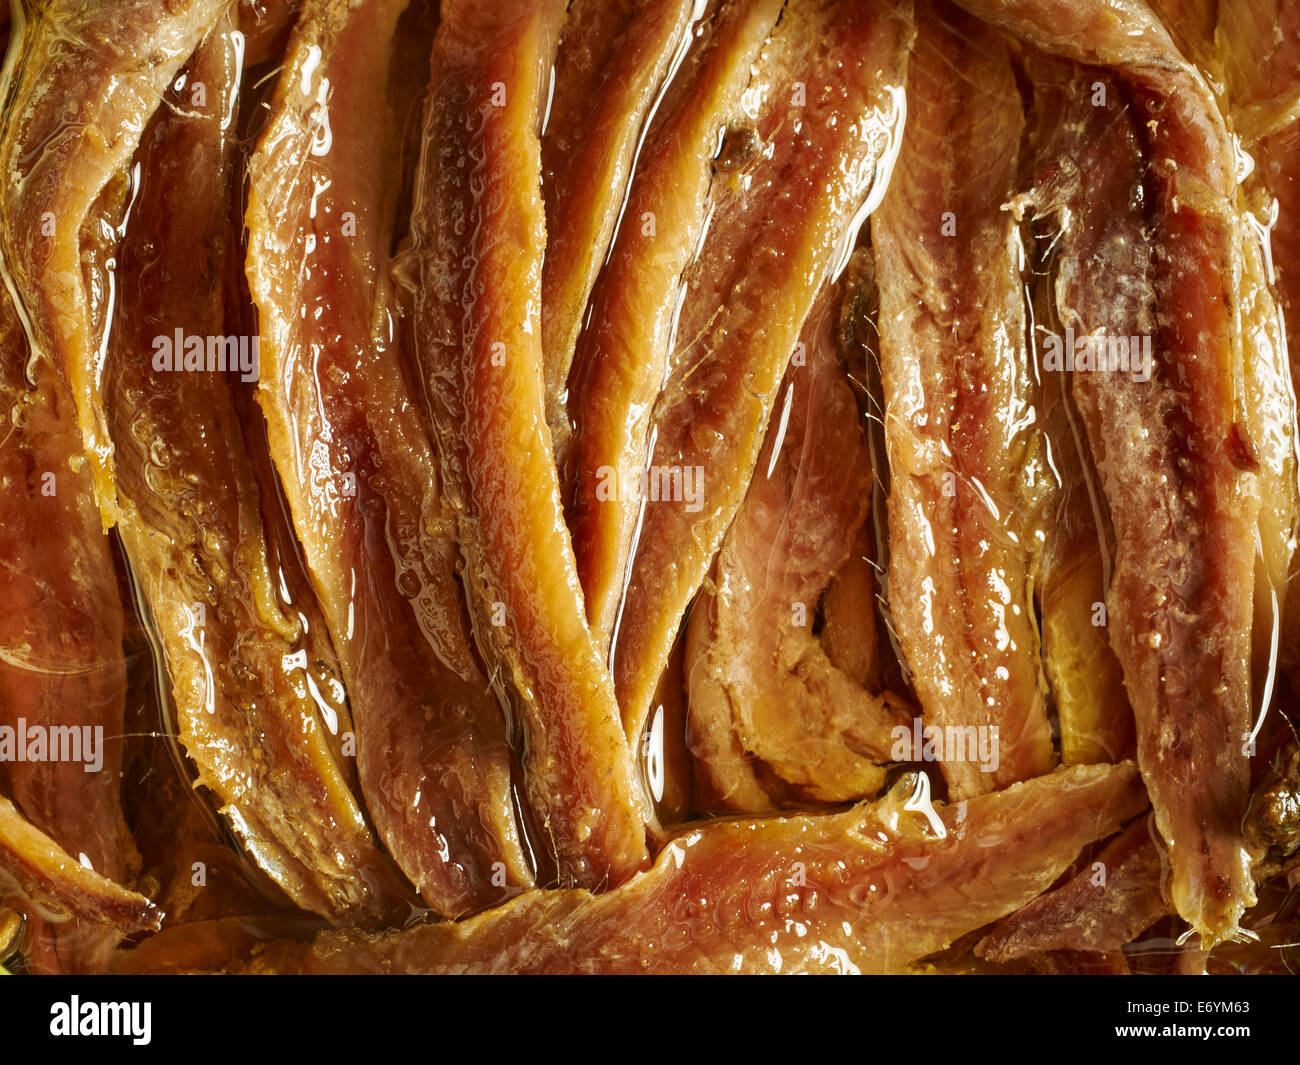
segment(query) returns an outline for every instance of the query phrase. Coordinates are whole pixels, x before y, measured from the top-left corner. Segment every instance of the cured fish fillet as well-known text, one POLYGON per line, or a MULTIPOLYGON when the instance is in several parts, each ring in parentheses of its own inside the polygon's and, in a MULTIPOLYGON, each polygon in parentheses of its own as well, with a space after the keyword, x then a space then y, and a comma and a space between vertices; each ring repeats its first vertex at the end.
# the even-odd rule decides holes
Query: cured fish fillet
POLYGON ((708 233, 684 281, 677 337, 668 361, 667 383, 654 408, 648 494, 623 604, 613 655, 615 683, 628 737, 640 737, 652 693, 685 614, 744 496, 785 369, 822 282, 846 263, 855 232, 884 182, 901 120, 902 81, 913 30, 910 4, 840 4, 811 0, 788 3, 758 62, 744 120, 730 129, 720 168, 730 173, 713 183, 708 233))
POLYGON ((571 5, 552 74, 553 86, 542 144, 542 186, 546 204, 547 249, 543 264, 542 334, 548 420, 557 454, 563 452, 570 429, 566 407, 566 384, 583 313, 626 200, 628 182, 664 79, 680 61, 696 19, 702 12, 703 0, 576 0, 571 5))
POLYGON ((746 497, 721 546, 711 589, 706 585, 692 611, 686 644, 691 746, 722 809, 758 813, 774 808, 755 763, 799 796, 832 803, 874 795, 883 784, 892 745, 891 726, 912 718, 897 698, 874 696, 833 664, 812 630, 822 592, 850 555, 870 503, 872 472, 857 409, 836 344, 840 289, 826 285, 801 334, 800 358, 790 368, 746 497))
POLYGON ((589 324, 579 336, 569 380, 569 415, 574 429, 569 448, 560 458, 568 518, 593 637, 607 653, 615 630, 643 500, 635 485, 649 461, 651 408, 662 387, 684 292, 683 275, 695 257, 710 214, 709 195, 720 133, 731 124, 745 121, 740 102, 751 80, 751 68, 782 8, 780 0, 712 0, 681 66, 668 85, 648 133, 614 243, 591 296, 589 324))
POLYGON ((1259 463, 1242 410, 1246 402, 1245 369, 1237 321, 1242 248, 1232 147, 1213 95, 1144 6, 1128 2, 1086 9, 1052 2, 979 3, 963 0, 963 5, 1065 59, 1111 67, 1126 96, 1099 108, 1078 88, 1033 196, 1039 215, 1056 215, 1062 232, 1057 248, 1057 305, 1061 319, 1078 337, 1150 337, 1152 372, 1073 372, 1072 387, 1110 510, 1118 550, 1108 598, 1111 644, 1120 659, 1136 720, 1138 757, 1161 835, 1171 849, 1173 904, 1200 935, 1205 949, 1230 936, 1255 896, 1241 829, 1247 798, 1251 698, 1250 667, 1259 463))
POLYGON ((24 818, 10 800, 0 797, 0 881, 12 878, 27 897, 39 904, 43 909, 105 924, 122 934, 159 929, 163 915, 150 900, 84 865, 24 818))
MULTIPOLYGON (((0 723, 8 732, 8 743, 0 737, 0 793, 10 798, 29 827, 13 837, 17 844, 37 838, 90 865, 86 873, 108 882, 125 878, 131 845, 123 840, 119 789, 126 673, 122 649, 123 614, 108 539, 102 531, 71 396, 56 371, 46 362, 29 366, 29 349, 8 294, 0 292, 0 502, 4 517, 0 529, 0 723), (80 758, 50 758, 49 742, 56 731, 68 741, 75 739, 80 758), (43 751, 26 749, 37 734, 43 735, 43 751)), ((84 936, 71 923, 50 925, 51 967, 84 972, 98 967, 101 953, 112 947, 113 934, 84 936)), ((11 863, 44 862, 40 855, 19 851, 0 856, 0 867, 21 874, 11 863)))
MULTIPOLYGON (((1044 671, 1050 683, 1059 728, 1061 761, 1068 765, 1112 762, 1134 756, 1134 716, 1124 687, 1122 667, 1110 644, 1107 627, 1106 586, 1114 548, 1095 469, 1088 464, 1079 416, 1070 407, 1068 376, 1062 371, 1054 381, 1045 370, 1046 424, 1054 468, 1061 481, 1038 576, 1044 671)), ((1050 272, 1043 271, 1049 278, 1039 286, 1051 290, 1050 272)), ((1044 295, 1054 302, 1054 292, 1048 291, 1044 295)))
POLYGON ((651 813, 621 727, 610 677, 586 622, 571 542, 564 521, 545 408, 540 320, 544 220, 540 186, 540 91, 564 11, 560 0, 522 3, 445 2, 435 43, 412 225, 415 264, 414 327, 426 401, 437 435, 445 489, 456 518, 469 600, 478 642, 522 729, 525 789, 543 841, 555 852, 561 882, 594 887, 621 882, 648 863, 644 826, 651 813))
POLYGON ((247 67, 252 67, 283 55, 287 45, 288 37, 301 5, 301 0, 240 0, 238 8, 238 26, 245 38, 245 53, 244 60, 247 67))
POLYGON ((112 447, 100 394, 106 349, 94 325, 108 294, 104 276, 83 274, 80 237, 82 226, 106 186, 126 169, 148 119, 160 104, 163 93, 227 5, 227 0, 180 0, 160 6, 155 0, 51 0, 27 5, 21 48, 8 72, 0 146, 0 239, 7 284, 16 301, 35 358, 51 361, 69 384, 106 529, 115 521, 112 447))
POLYGON ((259 401, 267 418, 271 449, 347 684, 357 733, 357 764, 362 791, 383 841, 431 908, 447 917, 479 909, 532 882, 512 808, 510 756, 504 719, 486 680, 479 672, 461 624, 462 599, 454 568, 455 545, 439 488, 435 455, 414 398, 408 393, 388 313, 387 270, 394 200, 384 177, 398 132, 376 117, 384 115, 390 42, 407 0, 309 0, 303 4, 268 120, 250 164, 248 281, 259 315, 263 343, 259 401))
POLYGON ((891 798, 836 814, 716 822, 685 832, 666 847, 652 869, 615 891, 595 896, 583 891, 530 892, 488 913, 457 924, 430 925, 381 937, 326 932, 308 948, 291 945, 266 950, 249 968, 270 967, 273 971, 433 973, 713 973, 900 972, 959 937, 1030 901, 1066 869, 1082 847, 1139 812, 1145 802, 1134 765, 1128 762, 1115 766, 1071 767, 989 795, 939 808, 933 829, 920 814, 902 812, 891 798))
POLYGON ((201 104, 186 87, 160 110, 136 159, 139 177, 117 271, 121 287, 106 369, 106 414, 118 461, 119 530, 141 599, 149 611, 168 673, 180 741, 233 828, 259 865, 302 907, 336 921, 381 921, 394 901, 386 866, 327 736, 347 725, 329 699, 339 684, 334 663, 321 660, 293 606, 276 593, 283 573, 273 576, 255 476, 231 395, 242 373, 205 365, 212 338, 223 335, 222 270, 238 67, 236 38, 225 23, 209 37, 185 71, 185 85, 204 86, 201 104), (197 361, 189 343, 174 343, 174 362, 161 357, 176 336, 199 338, 197 361))
MULTIPOLYGON (((1134 756, 1134 718, 1124 686, 1122 667, 1109 642, 1106 592, 1114 555, 1114 534, 1096 468, 1092 462, 1082 419, 1071 398, 1070 373, 1063 365, 1048 369, 1044 364, 1050 343, 1065 336, 1057 311, 1053 263, 1055 228, 1050 224, 1038 234, 1024 217, 1024 201, 1014 200, 1011 208, 1024 233, 1032 234, 1029 290, 1032 320, 1031 357, 1039 368, 1044 433, 1058 487, 1048 502, 1048 530, 1035 580, 1041 616, 1043 667, 1050 686, 1058 726, 1061 758, 1066 765, 1113 762, 1134 756)), ((1066 99, 1041 97, 1033 110, 1038 119, 1030 138, 1027 167, 1031 168, 1036 148, 1052 144, 1066 99)), ((1090 93, 1118 91, 1112 78, 1095 70, 1090 93)), ((1031 64, 1050 63, 1044 56, 1034 56, 1031 64)), ((1036 84, 1040 94, 1046 92, 1042 79, 1036 84)))
POLYGON ((1171 911, 1162 894, 1163 850, 1153 837, 1148 817, 1139 818, 1106 845, 1095 858, 1065 884, 1046 893, 998 923, 976 948, 976 954, 992 962, 1007 962, 1037 951, 1065 950, 1103 952, 1119 950, 1171 911))
POLYGON ((1042 428, 1036 380, 1027 349, 1015 220, 1004 208, 1014 192, 1024 118, 1006 46, 991 30, 944 3, 918 8, 920 30, 908 73, 908 123, 894 178, 871 227, 877 277, 885 431, 890 466, 888 599, 926 723, 942 729, 985 730, 997 759, 971 758, 968 743, 939 751, 950 795, 965 798, 1049 771, 1055 760, 1041 674, 1031 571, 1044 534, 1028 501, 1043 475, 1035 454, 1042 428))
MULTIPOLYGON (((1246 0, 1220 6, 1212 56, 1229 120, 1255 165, 1244 181, 1245 261, 1242 310, 1249 378, 1252 385, 1250 410, 1265 426, 1252 425, 1252 434, 1261 453, 1261 556, 1264 591, 1275 595, 1281 663, 1294 680, 1300 676, 1300 603, 1285 591, 1296 570, 1294 551, 1297 501, 1295 497, 1294 424, 1278 423, 1294 405, 1294 387, 1300 368, 1300 121, 1300 6, 1290 0, 1246 0)), ((1257 659, 1270 657, 1274 624, 1266 609, 1257 611, 1257 640, 1265 646, 1257 659)))

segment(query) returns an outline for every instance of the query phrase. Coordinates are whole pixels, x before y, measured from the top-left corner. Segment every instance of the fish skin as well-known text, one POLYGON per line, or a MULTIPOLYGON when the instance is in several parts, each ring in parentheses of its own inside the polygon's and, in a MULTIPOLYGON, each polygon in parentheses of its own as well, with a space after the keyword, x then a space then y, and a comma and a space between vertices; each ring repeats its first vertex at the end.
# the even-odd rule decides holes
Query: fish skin
POLYGON ((543 193, 546 203, 547 250, 543 263, 542 337, 548 420, 556 453, 563 454, 570 429, 564 395, 584 310, 613 235, 651 110, 678 49, 686 45, 698 0, 574 0, 570 7, 552 75, 555 83, 541 148, 543 193))
POLYGON ((1244 413, 1248 385, 1238 319, 1242 245, 1233 154, 1222 116, 1205 79, 1182 58, 1146 8, 1124 2, 1064 15, 1059 4, 962 2, 1055 55, 1111 68, 1126 97, 1103 110, 1080 98, 1074 108, 1095 139, 1084 143, 1069 123, 1034 196, 1041 214, 1071 213, 1058 247, 1057 303, 1062 320, 1079 335, 1152 336, 1155 373, 1147 384, 1122 373, 1074 373, 1072 387, 1109 505, 1118 550, 1107 603, 1111 644, 1120 659, 1137 724, 1138 756, 1161 834, 1171 848, 1173 902, 1208 947, 1233 935, 1254 894, 1241 828, 1248 790, 1247 740, 1251 729, 1251 644, 1259 464, 1244 413), (1110 284, 1100 288, 1092 279, 1100 263, 1110 284))
POLYGON ((1052 883, 1088 842, 1109 834, 1141 810, 1145 802, 1135 766, 1128 762, 1115 766, 1071 767, 937 810, 946 837, 938 840, 921 815, 901 812, 891 797, 835 814, 718 821, 685 831, 661 853, 653 868, 617 890, 595 896, 581 890, 528 893, 493 911, 457 924, 429 925, 381 937, 325 932, 312 946, 272 945, 257 958, 232 968, 248 971, 416 973, 886 973, 907 971, 914 963, 996 918, 1026 904, 1052 883))
POLYGON ((1136 939, 1154 923, 1172 911, 1161 890, 1167 864, 1162 847, 1147 817, 1139 818, 1106 844, 1097 857, 1063 885, 1047 892, 999 922, 975 948, 976 955, 992 962, 1008 962, 1037 951, 1065 950, 1091 952, 1114 952, 1136 939))
POLYGON ((684 274, 695 257, 709 214, 709 194, 719 134, 727 125, 742 118, 741 99, 751 80, 751 68, 783 6, 781 0, 712 0, 700 22, 701 31, 672 81, 652 122, 629 189, 624 219, 590 297, 590 325, 579 334, 569 378, 569 415, 574 432, 560 461, 566 510, 591 629, 603 653, 607 653, 615 631, 641 508, 639 492, 620 492, 610 499, 599 498, 603 470, 613 471, 619 486, 633 483, 649 461, 651 412, 664 383, 684 274))
POLYGON ((872 471, 857 408, 836 343, 840 289, 826 285, 800 334, 805 358, 790 367, 759 458, 757 470, 719 552, 714 577, 694 604, 688 629, 687 666, 692 746, 718 808, 759 814, 774 807, 749 760, 753 759, 802 796, 827 803, 873 796, 883 784, 891 747, 891 726, 910 723, 912 712, 893 696, 875 697, 832 663, 812 627, 823 592, 848 559, 870 504, 872 471))
POLYGON ((918 9, 920 31, 908 73, 909 120, 893 182, 871 224, 879 298, 880 353, 890 474, 888 599, 924 718, 933 725, 998 729, 998 765, 989 772, 970 759, 942 763, 950 795, 965 798, 1049 771, 1055 762, 1034 616, 1032 571, 1043 531, 1025 504, 1042 426, 1026 334, 1015 221, 1004 207, 1014 193, 1024 119, 1006 47, 992 31, 952 7, 935 3, 918 9), (945 217, 956 231, 944 234, 945 217))
POLYGON ((176 0, 160 6, 155 0, 51 0, 29 6, 22 44, 7 87, 0 141, 0 242, 6 283, 17 304, 35 359, 51 361, 71 389, 105 529, 115 522, 112 446, 100 395, 105 351, 93 319, 104 294, 89 291, 80 256, 79 232, 104 188, 127 167, 146 124, 174 77, 227 7, 227 0, 176 0))
POLYGON ((899 122, 903 75, 914 30, 910 4, 837 5, 818 0, 790 2, 757 63, 745 123, 728 134, 740 158, 723 163, 726 179, 714 178, 711 220, 699 254, 686 275, 677 338, 668 361, 668 380, 654 407, 652 470, 701 470, 698 500, 647 500, 625 595, 613 655, 615 684, 628 736, 635 741, 643 731, 649 701, 688 606, 702 583, 753 472, 780 381, 823 280, 839 267, 850 229, 870 203, 899 122))
POLYGON ((455 576, 455 548, 438 485, 437 460, 414 397, 408 393, 394 339, 384 339, 393 199, 383 175, 386 145, 398 135, 384 124, 389 45, 407 0, 306 0, 300 10, 277 93, 250 166, 248 278, 263 338, 258 400, 267 418, 271 449, 347 685, 357 734, 357 766, 362 791, 381 838, 430 908, 449 918, 484 908, 533 883, 512 808, 510 754, 503 717, 461 628, 461 592, 455 576))
POLYGON ((544 211, 540 188, 539 91, 565 9, 560 0, 538 0, 521 5, 453 1, 445 4, 434 47, 412 229, 415 270, 414 326, 425 401, 438 441, 445 491, 456 516, 469 603, 480 648, 523 733, 524 789, 545 844, 555 852, 561 883, 594 887, 618 884, 649 863, 644 826, 653 816, 621 724, 609 673, 588 627, 571 541, 564 520, 545 404, 540 326, 544 211))

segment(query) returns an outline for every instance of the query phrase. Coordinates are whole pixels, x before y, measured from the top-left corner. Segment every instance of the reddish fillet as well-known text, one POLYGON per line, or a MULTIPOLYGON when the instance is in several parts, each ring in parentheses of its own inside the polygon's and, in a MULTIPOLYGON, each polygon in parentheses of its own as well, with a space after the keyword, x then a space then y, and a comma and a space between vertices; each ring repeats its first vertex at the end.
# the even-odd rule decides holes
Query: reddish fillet
POLYGON ((1073 106, 1046 158, 1034 198, 1040 214, 1055 214, 1062 227, 1057 252, 1057 304, 1061 320, 1079 336, 1151 338, 1153 372, 1074 372, 1072 386, 1110 510, 1118 547, 1108 598, 1111 642, 1122 664, 1137 726, 1138 756, 1160 831, 1172 850, 1172 902, 1208 946, 1234 934, 1239 916, 1254 898, 1241 828, 1247 797, 1251 694, 1250 674, 1259 462, 1246 416, 1247 376, 1238 324, 1242 248, 1232 145, 1211 92, 1144 6, 1123 2, 1088 10, 1050 2, 963 3, 1066 59, 1111 66, 1123 92, 1099 108, 1079 85, 1066 92, 1073 106))
POLYGON ((404 379, 389 316, 387 270, 391 234, 399 165, 389 165, 400 130, 384 122, 391 36, 407 0, 308 0, 301 10, 266 126, 250 164, 248 281, 258 312, 263 343, 259 401, 267 419, 271 450, 344 673, 357 732, 357 764, 363 794, 385 844, 431 908, 448 917, 483 908, 531 881, 511 803, 509 750, 501 711, 476 666, 461 624, 462 600, 454 569, 455 546, 440 490, 432 444, 404 379))
POLYGON ((890 471, 888 600, 926 723, 938 729, 982 730, 998 758, 983 762, 964 744, 938 750, 951 796, 966 797, 1048 772, 1055 762, 1034 616, 1032 568, 1044 534, 1030 503, 1046 476, 1038 453, 1042 428, 1037 379, 1027 342, 1016 223, 1005 207, 1014 192, 1024 117, 1006 46, 998 35, 957 9, 936 1, 919 12, 919 37, 908 73, 908 121, 897 169, 871 229, 879 294, 880 350, 890 471))
POLYGON ((1139 812, 1145 802, 1134 765, 1128 762, 1115 766, 1073 767, 966 802, 941 807, 932 827, 920 813, 903 812, 892 798, 831 815, 717 822, 686 832, 667 846, 652 869, 615 891, 597 897, 583 891, 530 892, 502 907, 462 923, 426 926, 381 937, 326 932, 310 947, 271 947, 250 967, 281 971, 431 973, 898 973, 959 937, 1029 902, 1063 872, 1081 848, 1139 812))
POLYGON ((836 343, 840 287, 826 286, 801 333, 800 356, 790 368, 745 499, 721 546, 713 578, 693 607, 687 642, 691 745, 719 807, 742 812, 762 812, 774 806, 756 763, 799 796, 833 802, 874 795, 885 781, 883 763, 890 761, 892 725, 911 722, 911 714, 897 698, 874 696, 832 663, 813 629, 821 593, 851 554, 870 502, 872 472, 857 409, 836 343))
POLYGON ((824 0, 795 0, 789 3, 757 63, 742 119, 730 127, 711 192, 711 218, 699 254, 685 277, 678 330, 668 363, 667 383, 654 408, 647 497, 613 650, 614 677, 627 735, 640 737, 652 693, 683 619, 745 494, 787 364, 822 283, 845 265, 856 231, 885 177, 901 121, 902 81, 913 32, 910 5, 829 3, 824 0))

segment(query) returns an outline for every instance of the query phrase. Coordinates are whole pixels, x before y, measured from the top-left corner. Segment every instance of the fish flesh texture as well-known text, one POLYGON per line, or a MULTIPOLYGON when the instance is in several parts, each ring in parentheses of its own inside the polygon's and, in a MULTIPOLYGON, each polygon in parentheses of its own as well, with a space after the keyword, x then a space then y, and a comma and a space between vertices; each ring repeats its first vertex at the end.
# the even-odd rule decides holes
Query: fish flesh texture
POLYGON ((943 772, 951 796, 968 797, 1047 772, 1055 762, 1034 613, 1032 570, 1045 533, 1029 503, 1046 476, 1037 457, 1042 431, 1037 380, 1027 344, 1018 229, 1006 206, 1015 191, 1024 116, 1006 45, 992 30, 947 4, 921 7, 918 38, 908 70, 908 120, 897 168, 871 230, 879 295, 880 353, 890 480, 888 504, 889 560, 887 591, 891 612, 927 726, 983 733, 997 759, 972 757, 969 743, 942 744, 943 772))
POLYGON ((931 823, 924 814, 905 811, 894 796, 834 814, 720 821, 687 830, 665 848, 653 868, 616 890, 598 896, 579 890, 527 893, 488 913, 456 924, 430 925, 378 937, 351 933, 325 933, 309 946, 271 946, 245 968, 277 971, 411 973, 899 973, 965 934, 1031 901, 1068 867, 1082 847, 1137 814, 1145 802, 1135 766, 1128 762, 1113 766, 1071 767, 967 801, 941 806, 931 823))
POLYGON ((532 882, 512 807, 510 753, 502 713, 475 662, 461 621, 462 599, 454 569, 455 547, 436 471, 436 455, 403 372, 388 305, 388 267, 395 197, 384 179, 398 132, 375 117, 385 113, 390 41, 406 0, 379 0, 359 5, 338 0, 309 0, 301 8, 269 115, 250 163, 248 279, 262 339, 258 400, 266 416, 271 452, 344 675, 356 730, 357 769, 364 798, 381 838, 430 908, 447 917, 482 908, 532 882))
POLYGON ((833 803, 873 795, 883 786, 894 725, 911 723, 911 713, 898 698, 872 695, 831 661, 812 627, 823 591, 850 556, 870 504, 872 472, 858 412, 837 345, 840 289, 827 285, 810 314, 745 498, 721 546, 712 582, 694 604, 688 630, 687 659, 691 745, 719 809, 761 813, 778 805, 762 777, 774 777, 797 797, 833 803))
POLYGON ((543 264, 542 336, 548 420, 556 453, 563 453, 569 430, 566 406, 566 384, 587 301, 625 203, 629 178, 644 140, 644 127, 675 62, 679 64, 702 5, 699 0, 576 0, 570 6, 551 77, 552 87, 542 140, 542 186, 546 207, 547 248, 543 264))
POLYGON ((823 282, 846 265, 856 232, 885 182, 902 119, 902 81, 913 30, 910 4, 837 4, 814 0, 789 2, 758 60, 743 119, 728 129, 711 190, 711 218, 698 255, 685 276, 676 338, 667 362, 666 384, 654 406, 645 504, 613 649, 614 678, 627 734, 635 742, 642 733, 651 696, 683 619, 745 495, 786 367, 823 282))
POLYGON ((1171 849, 1173 903, 1208 948, 1236 933, 1238 918, 1255 898, 1241 828, 1247 798, 1251 717, 1251 640, 1259 495, 1253 473, 1258 467, 1243 411, 1246 387, 1241 338, 1235 328, 1242 252, 1232 145, 1213 94, 1144 6, 1125 2, 1088 10, 1055 3, 962 3, 1053 54, 1111 69, 1122 92, 1105 107, 1093 107, 1090 83, 1065 92, 1073 102, 1033 194, 1036 212, 1061 221, 1056 254, 1057 304, 1061 319, 1079 337, 1126 338, 1150 339, 1150 373, 1075 369, 1071 384, 1115 529, 1116 555, 1108 596, 1108 626, 1136 718, 1138 757, 1161 835, 1171 849))
POLYGON ((661 390, 675 333, 684 273, 694 259, 711 213, 710 194, 720 133, 743 118, 742 99, 751 82, 751 68, 782 8, 780 0, 711 0, 679 70, 670 81, 649 128, 618 231, 590 298, 589 323, 578 337, 569 379, 571 438, 559 460, 568 522, 592 633, 603 653, 608 653, 620 609, 643 502, 638 480, 649 461, 651 411, 661 390))
POLYGON ((208 37, 185 70, 186 82, 205 86, 201 106, 187 89, 160 108, 135 159, 138 177, 116 269, 120 288, 105 370, 105 413, 117 457, 118 527, 138 593, 156 633, 181 744, 245 848, 297 904, 334 920, 378 922, 395 899, 382 888, 387 868, 328 736, 348 727, 335 705, 343 699, 333 652, 310 643, 301 615, 282 598, 283 573, 273 570, 256 471, 232 396, 242 374, 238 337, 226 338, 223 272, 238 74, 238 41, 227 23, 208 37), (220 341, 225 370, 207 365, 214 338, 220 341))
POLYGON ((113 449, 100 393, 106 355, 102 334, 102 309, 108 295, 105 275, 83 273, 79 232, 106 186, 127 167, 147 123, 174 78, 225 9, 227 0, 177 0, 161 7, 153 0, 53 0, 27 4, 21 46, 7 70, 3 127, 0 131, 0 239, 5 275, 36 359, 49 360, 68 381, 106 528, 114 522, 113 449))
POLYGON ((553 851, 561 883, 593 887, 621 883, 648 863, 644 826, 653 814, 622 729, 609 673, 587 623, 573 550, 563 513, 545 402, 540 324, 541 272, 545 237, 539 137, 543 75, 551 60, 565 8, 558 0, 486 4, 455 0, 444 4, 434 46, 412 223, 415 356, 438 446, 446 494, 454 515, 477 642, 522 734, 523 785, 544 846, 553 851))

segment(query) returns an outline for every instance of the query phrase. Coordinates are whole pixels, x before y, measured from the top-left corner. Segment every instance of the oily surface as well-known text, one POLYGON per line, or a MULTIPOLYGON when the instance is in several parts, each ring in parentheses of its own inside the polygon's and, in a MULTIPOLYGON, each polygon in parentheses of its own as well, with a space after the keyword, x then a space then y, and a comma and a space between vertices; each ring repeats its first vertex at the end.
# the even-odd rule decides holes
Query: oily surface
POLYGON ((23 0, 0 13, 0 380, 0 972, 1185 974, 1293 970, 1300 894, 1300 613, 1291 591, 1300 514, 1294 303, 1300 4, 1268 0, 23 0))

